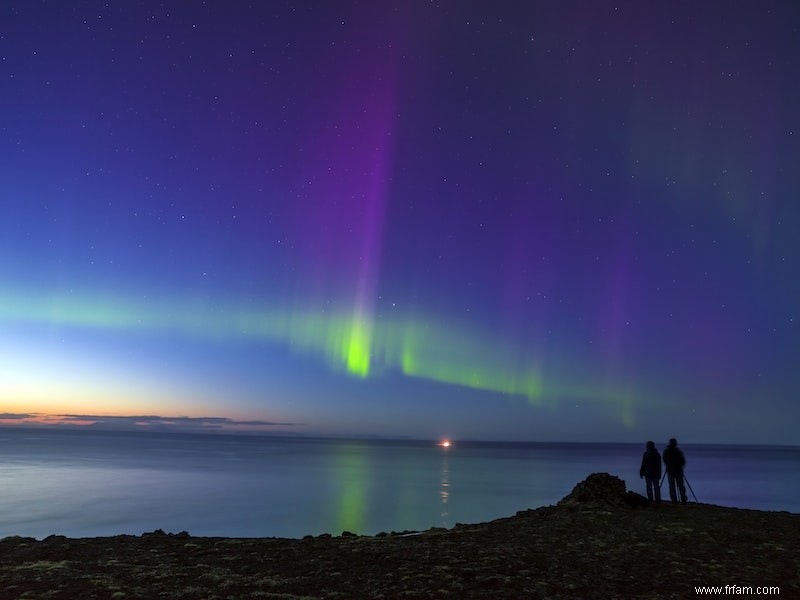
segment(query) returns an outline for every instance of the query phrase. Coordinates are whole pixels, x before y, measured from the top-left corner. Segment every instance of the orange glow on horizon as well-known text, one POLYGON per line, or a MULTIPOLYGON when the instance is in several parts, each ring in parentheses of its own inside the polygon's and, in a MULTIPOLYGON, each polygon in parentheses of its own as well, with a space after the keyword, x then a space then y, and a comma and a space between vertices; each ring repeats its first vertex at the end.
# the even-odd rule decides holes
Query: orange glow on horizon
POLYGON ((99 425, 104 430, 135 430, 146 431, 161 430, 165 427, 174 432, 186 431, 193 432, 264 433, 293 431, 292 423, 284 423, 267 420, 240 420, 234 417, 226 416, 221 417, 208 414, 202 416, 142 414, 113 414, 99 412, 85 415, 72 412, 52 413, 40 413, 36 412, 18 413, 0 413, 0 427, 31 427, 58 428, 65 427, 77 429, 99 425))
POLYGON ((19 416, 11 418, 0 417, 0 425, 10 425, 12 426, 31 425, 92 425, 97 421, 86 419, 65 419, 65 414, 25 413, 25 416, 19 416))

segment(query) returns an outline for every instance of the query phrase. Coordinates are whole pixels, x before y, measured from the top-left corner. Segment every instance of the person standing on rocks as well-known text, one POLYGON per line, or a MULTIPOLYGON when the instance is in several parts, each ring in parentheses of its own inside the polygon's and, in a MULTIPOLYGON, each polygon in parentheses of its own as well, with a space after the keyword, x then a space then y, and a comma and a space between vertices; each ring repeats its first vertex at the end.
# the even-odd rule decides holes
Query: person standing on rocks
POLYGON ((646 445, 646 450, 643 455, 640 470, 640 478, 644 478, 646 482, 647 499, 657 503, 661 502, 660 484, 661 472, 661 464, 662 458, 655 446, 654 442, 648 441, 646 445))
POLYGON ((683 452, 678 448, 676 438, 671 438, 663 453, 663 460, 666 470, 668 480, 670 496, 673 503, 677 503, 676 484, 680 493, 681 504, 685 504, 687 499, 684 482, 684 476, 683 472, 686 462, 683 452))

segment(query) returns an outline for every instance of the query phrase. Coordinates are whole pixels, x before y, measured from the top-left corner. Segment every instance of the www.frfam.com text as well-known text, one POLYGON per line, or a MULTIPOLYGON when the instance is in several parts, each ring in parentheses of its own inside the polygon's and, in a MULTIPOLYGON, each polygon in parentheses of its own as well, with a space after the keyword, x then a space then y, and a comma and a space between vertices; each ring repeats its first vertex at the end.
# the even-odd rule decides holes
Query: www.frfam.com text
POLYGON ((780 595, 780 590, 779 586, 750 586, 727 585, 723 586, 695 586, 695 593, 698 595, 780 595))

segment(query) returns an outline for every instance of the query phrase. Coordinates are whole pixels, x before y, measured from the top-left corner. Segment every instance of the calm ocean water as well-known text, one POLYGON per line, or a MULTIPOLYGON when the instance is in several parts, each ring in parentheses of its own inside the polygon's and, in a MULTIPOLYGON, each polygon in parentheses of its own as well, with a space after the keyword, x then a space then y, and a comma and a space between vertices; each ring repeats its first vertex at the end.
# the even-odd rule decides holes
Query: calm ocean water
MULTIPOLYGON (((141 533, 158 529, 207 536, 264 536, 301 537, 306 534, 353 532, 363 534, 444 527, 513 515, 516 511, 555 503, 591 472, 608 472, 624 478, 629 489, 645 493, 637 472, 644 444, 457 443, 446 450, 429 441, 354 441, 176 434, 146 434, 0 429, 0 537, 19 535, 41 538, 54 533, 75 537, 141 533)), ((800 447, 704 446, 681 445, 687 456, 687 477, 699 501, 737 507, 800 512, 796 474, 800 458, 800 447)))

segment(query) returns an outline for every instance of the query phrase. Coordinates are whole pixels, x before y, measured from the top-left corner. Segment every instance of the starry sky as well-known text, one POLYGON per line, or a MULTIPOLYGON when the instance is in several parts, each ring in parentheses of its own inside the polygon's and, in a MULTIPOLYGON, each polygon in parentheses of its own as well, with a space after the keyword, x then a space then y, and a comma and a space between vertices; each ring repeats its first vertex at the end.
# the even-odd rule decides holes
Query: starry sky
POLYGON ((12 2, 0 7, 0 424, 68 426, 534 441, 664 441, 798 444, 800 256, 800 9, 795 2, 448 2, 408 1, 230 2, 12 2))

